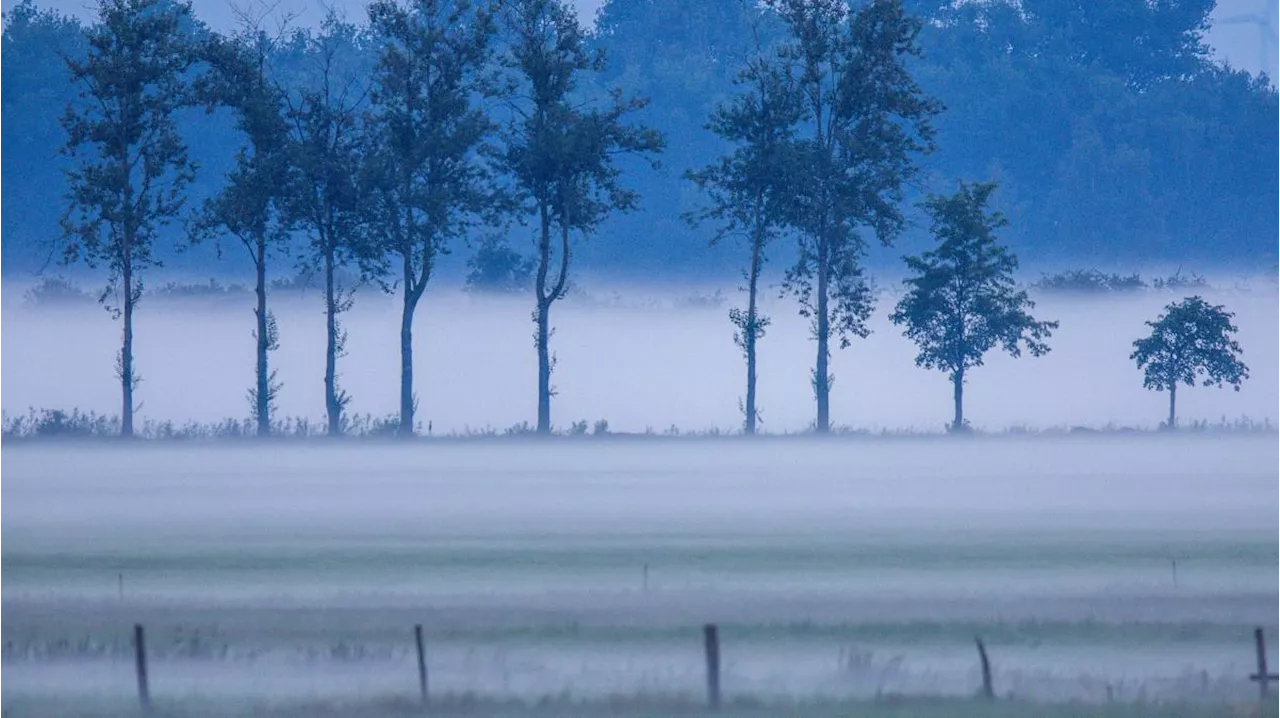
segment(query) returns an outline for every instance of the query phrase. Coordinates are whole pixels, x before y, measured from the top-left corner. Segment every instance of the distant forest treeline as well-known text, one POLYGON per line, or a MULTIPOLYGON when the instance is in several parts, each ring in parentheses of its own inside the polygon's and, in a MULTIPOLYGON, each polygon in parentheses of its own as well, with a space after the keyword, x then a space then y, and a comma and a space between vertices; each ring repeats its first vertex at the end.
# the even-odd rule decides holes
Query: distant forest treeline
MULTIPOLYGON (((1070 0, 996 0, 980 3, 910 0, 906 8, 926 20, 919 41, 923 56, 909 59, 912 73, 925 92, 947 107, 935 120, 937 151, 919 160, 924 171, 909 193, 947 190, 955 178, 992 179, 1001 185, 993 203, 1011 220, 1003 239, 1031 265, 1133 266, 1187 262, 1273 268, 1277 260, 1277 99, 1273 83, 1211 62, 1202 38, 1213 0, 1081 2, 1070 0)), ((710 227, 692 228, 681 217, 704 200, 698 188, 682 176, 726 151, 725 143, 705 127, 712 109, 735 93, 734 80, 759 39, 767 45, 783 33, 756 4, 739 0, 606 0, 585 40, 591 49, 604 51, 605 63, 599 73, 583 74, 582 94, 613 86, 652 101, 634 115, 667 139, 658 170, 623 160, 624 183, 640 197, 637 212, 612 214, 574 256, 578 266, 596 273, 635 278, 736 275, 740 253, 707 245, 710 227)), ((4 273, 29 273, 43 266, 58 235, 69 160, 58 152, 67 139, 59 120, 78 96, 63 57, 81 58, 86 51, 85 27, 74 19, 43 10, 26 0, 4 15, 2 78, 4 273)), ((218 192, 242 142, 232 112, 185 109, 181 131, 199 168, 189 189, 193 207, 218 192)), ((178 252, 182 227, 170 227, 155 252, 172 269, 194 276, 229 275, 249 266, 237 252, 218 258, 212 244, 178 252)), ((901 249, 917 249, 928 240, 919 217, 901 240, 901 249)), ((441 272, 462 276, 465 250, 442 263, 441 272)), ((901 250, 872 250, 870 264, 896 263, 901 250)), ((354 35, 352 51, 373 56, 377 48, 354 35)), ((517 227, 512 246, 524 250, 532 232, 517 227)), ((282 51, 272 62, 286 66, 300 57, 282 51)), ((183 30, 195 36, 207 32, 197 19, 183 30)))

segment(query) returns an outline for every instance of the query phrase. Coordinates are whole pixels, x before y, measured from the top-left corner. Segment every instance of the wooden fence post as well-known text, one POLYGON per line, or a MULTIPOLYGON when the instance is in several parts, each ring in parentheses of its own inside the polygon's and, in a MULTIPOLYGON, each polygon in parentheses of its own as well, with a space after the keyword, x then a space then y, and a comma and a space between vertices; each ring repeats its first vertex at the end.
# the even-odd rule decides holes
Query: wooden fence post
POLYGON ((428 680, 428 676, 425 658, 425 650, 423 628, 421 624, 415 624, 414 629, 417 661, 418 677, 421 703, 425 706, 429 704, 428 680))
POLYGON ((975 640, 980 660, 983 684, 982 693, 985 698, 992 701, 995 697, 989 659, 983 642, 980 637, 976 637, 975 640))
POLYGON ((1250 680, 1255 680, 1259 683, 1260 699, 1266 702, 1269 692, 1269 682, 1280 682, 1280 676, 1268 672, 1268 666, 1266 656, 1266 649, 1264 629, 1258 626, 1254 631, 1256 652, 1257 672, 1250 676, 1250 680))
POLYGON ((151 705, 149 689, 144 628, 142 624, 135 624, 134 629, 135 662, 137 678, 138 693, 141 708, 144 713, 149 712, 151 705))
POLYGON ((719 709, 721 696, 720 685, 720 650, 717 626, 713 624, 705 624, 704 629, 704 641, 706 665, 707 690, 709 707, 713 710, 719 709))

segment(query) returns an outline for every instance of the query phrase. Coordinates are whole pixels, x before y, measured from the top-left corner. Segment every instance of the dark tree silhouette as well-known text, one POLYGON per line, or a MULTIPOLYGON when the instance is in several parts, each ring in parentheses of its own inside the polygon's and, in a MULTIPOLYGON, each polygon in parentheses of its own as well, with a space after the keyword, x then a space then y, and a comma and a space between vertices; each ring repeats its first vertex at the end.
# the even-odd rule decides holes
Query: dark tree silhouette
POLYGON ((290 179, 284 203, 289 219, 307 234, 310 252, 300 260, 305 272, 318 270, 323 273, 326 331, 324 390, 328 433, 334 436, 344 433, 344 413, 350 396, 338 386, 337 360, 345 355, 346 334, 338 318, 354 305, 353 288, 344 286, 338 270, 370 256, 366 236, 368 213, 359 181, 362 158, 361 114, 367 99, 366 68, 362 67, 356 28, 341 21, 331 10, 317 34, 302 32, 294 34, 288 51, 299 57, 300 75, 287 85, 286 101, 288 105, 290 179))
POLYGON ((795 157, 795 130, 803 111, 791 77, 780 67, 759 56, 751 59, 739 78, 740 94, 720 105, 712 115, 708 128, 735 146, 732 152, 705 168, 687 174, 709 196, 710 205, 690 216, 695 223, 714 221, 720 225, 711 242, 715 244, 730 236, 742 236, 749 245, 749 262, 742 274, 746 282, 747 309, 731 308, 729 316, 736 329, 733 339, 743 352, 746 363, 746 384, 743 432, 755 435, 759 416, 756 399, 757 343, 764 336, 771 319, 758 308, 759 281, 766 258, 765 250, 768 243, 785 229, 793 190, 788 180, 795 157))
POLYGON ((476 293, 516 294, 529 291, 532 286, 534 262, 511 248, 505 238, 494 235, 482 239, 474 254, 467 261, 468 272, 464 284, 466 291, 476 293))
POLYGON ((1025 291, 1018 289, 1013 275, 1018 265, 1016 257, 997 243, 994 231, 1008 224, 1001 212, 988 212, 987 205, 996 185, 992 183, 962 184, 953 196, 932 196, 922 204, 932 219, 931 230, 939 246, 918 256, 904 258, 911 275, 903 282, 909 289, 890 317, 892 323, 905 326, 904 334, 919 346, 916 365, 949 373, 954 389, 953 431, 964 431, 963 390, 968 370, 983 365, 983 356, 997 345, 1014 357, 1020 357, 1023 345, 1035 357, 1050 351, 1046 341, 1059 324, 1054 321, 1037 321, 1028 312, 1035 307, 1025 291))
POLYGON ((1134 342, 1134 350, 1130 357, 1144 373, 1143 386, 1148 389, 1169 392, 1169 411, 1166 428, 1176 428, 1176 393, 1178 384, 1194 386, 1198 379, 1204 387, 1230 385, 1237 391, 1249 375, 1247 367, 1239 358, 1243 350, 1233 338, 1238 328, 1231 323, 1234 316, 1221 305, 1212 305, 1197 295, 1166 306, 1165 312, 1145 325, 1151 327, 1150 335, 1134 342))
POLYGON ((853 338, 870 334, 866 323, 875 301, 861 264, 867 248, 862 232, 870 231, 881 243, 890 244, 904 228, 904 218, 899 208, 904 184, 916 174, 913 157, 933 148, 931 119, 942 107, 925 95, 906 68, 906 60, 920 54, 916 42, 921 22, 906 15, 899 0, 873 0, 851 11, 844 0, 771 0, 790 36, 778 58, 792 67, 798 81, 796 90, 805 109, 802 126, 810 135, 801 142, 800 160, 791 176, 796 198, 790 223, 799 235, 799 257, 787 274, 785 286, 798 297, 801 316, 811 319, 817 351, 812 381, 817 407, 815 432, 828 433, 830 426, 830 342, 834 334, 843 349, 853 338))
POLYGON ((87 31, 88 50, 85 59, 67 59, 72 81, 81 87, 82 102, 68 108, 62 122, 68 136, 64 150, 77 164, 67 172, 68 190, 62 229, 67 242, 62 256, 65 262, 82 260, 91 266, 106 264, 108 284, 100 296, 111 311, 123 319, 123 333, 116 369, 122 391, 121 436, 133 436, 134 392, 140 380, 133 361, 134 310, 143 293, 141 270, 161 264, 153 253, 158 231, 180 215, 186 200, 184 190, 194 177, 194 167, 175 125, 175 114, 192 100, 184 75, 193 62, 192 49, 180 32, 180 24, 190 19, 190 5, 172 0, 100 0, 97 23, 87 31))
POLYGON ((487 164, 479 151, 491 125, 478 103, 488 91, 483 81, 495 24, 490 7, 467 0, 378 0, 369 6, 371 29, 380 54, 374 73, 369 162, 375 233, 382 253, 395 267, 392 273, 401 292, 399 436, 413 436, 417 399, 414 389, 412 329, 415 311, 430 280, 438 256, 449 251, 449 242, 466 236, 483 212, 493 204, 487 164))
POLYGON ((574 9, 562 0, 512 0, 503 11, 508 46, 502 62, 512 73, 508 105, 513 117, 505 130, 503 162, 526 207, 536 214, 535 343, 538 359, 538 435, 551 433, 550 402, 554 392, 550 382, 555 360, 549 346, 551 334, 550 311, 554 303, 566 294, 573 232, 589 236, 612 211, 635 209, 639 196, 621 185, 615 158, 623 154, 651 155, 663 149, 662 136, 649 128, 625 121, 626 116, 644 107, 645 100, 624 98, 619 90, 596 102, 576 97, 580 75, 601 70, 604 56, 589 51, 574 9), (558 247, 553 247, 553 229, 559 234, 558 247))
POLYGON ((255 383, 247 394, 260 437, 270 435, 276 396, 282 386, 269 366, 269 352, 278 348, 278 327, 267 303, 267 269, 272 253, 284 249, 290 228, 282 209, 283 194, 288 183, 288 127, 286 122, 284 93, 272 77, 271 64, 278 40, 263 27, 271 8, 263 6, 238 12, 240 29, 232 38, 212 37, 203 54, 211 69, 197 85, 210 107, 227 106, 235 113, 237 126, 246 142, 236 156, 236 163, 220 193, 205 202, 196 237, 224 232, 234 237, 246 250, 255 270, 255 383))

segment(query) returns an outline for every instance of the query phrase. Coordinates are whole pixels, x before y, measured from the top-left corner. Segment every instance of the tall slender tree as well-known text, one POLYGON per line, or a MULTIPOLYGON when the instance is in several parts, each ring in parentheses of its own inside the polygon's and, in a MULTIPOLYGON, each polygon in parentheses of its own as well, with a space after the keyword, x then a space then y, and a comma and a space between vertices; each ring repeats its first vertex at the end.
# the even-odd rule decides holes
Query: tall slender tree
POLYGON ((228 233, 245 248, 255 270, 255 383, 247 393, 259 436, 269 436, 276 397, 281 386, 269 364, 269 353, 278 347, 278 325, 268 307, 268 264, 273 253, 283 248, 288 239, 290 227, 282 206, 288 181, 288 127, 285 115, 285 95, 271 74, 271 61, 278 39, 263 27, 271 8, 261 6, 239 10, 240 30, 230 38, 213 37, 203 53, 211 69, 198 85, 210 107, 230 107, 245 141, 220 193, 206 201, 198 227, 203 233, 228 233))
POLYGON ((808 134, 801 142, 797 171, 791 175, 796 195, 791 222, 799 237, 799 257, 787 274, 785 286, 798 297, 801 315, 811 320, 817 351, 812 381, 817 407, 815 432, 828 433, 830 426, 830 344, 834 335, 843 349, 855 337, 868 336, 867 320, 874 305, 873 292, 861 267, 866 250, 865 231, 889 245, 903 229, 904 218, 899 207, 905 185, 917 172, 913 157, 933 148, 932 118, 942 107, 925 95, 907 70, 906 61, 920 53, 916 41, 921 23, 905 13, 900 0, 871 0, 851 12, 845 0, 770 0, 790 35, 778 59, 794 67, 798 93, 805 109, 802 127, 808 134))
POLYGON ((538 405, 537 434, 551 433, 551 376, 555 360, 550 350, 552 305, 566 294, 570 263, 572 234, 590 235, 611 212, 632 210, 638 205, 638 195, 620 184, 615 158, 623 153, 651 157, 663 148, 662 137, 654 130, 625 119, 646 104, 641 98, 626 98, 616 89, 603 98, 582 98, 578 82, 583 73, 598 72, 603 65, 603 54, 589 52, 574 9, 562 0, 511 0, 502 12, 508 41, 502 64, 512 72, 508 96, 512 117, 504 132, 503 164, 526 206, 536 217, 535 342, 538 359, 538 405))
POLYGON ((354 288, 346 285, 340 270, 355 266, 370 255, 366 238, 368 214, 360 183, 363 143, 361 118, 367 102, 367 68, 362 65, 357 30, 330 11, 316 34, 300 31, 294 35, 288 51, 300 56, 303 72, 289 83, 286 99, 289 130, 289 181, 284 204, 287 218, 307 234, 310 251, 301 259, 303 270, 322 272, 326 325, 324 392, 328 434, 335 436, 344 433, 346 409, 350 396, 339 387, 338 360, 345 355, 346 332, 339 318, 354 304, 354 288))
POLYGON ((62 227, 67 243, 62 257, 68 262, 83 260, 91 266, 105 264, 109 279, 100 299, 123 323, 122 340, 115 367, 122 391, 121 435, 131 437, 134 429, 134 393, 140 380, 133 360, 134 310, 143 293, 142 270, 161 264, 152 253, 160 229, 175 220, 183 212, 186 186, 193 180, 195 168, 175 124, 175 114, 192 100, 184 77, 193 60, 192 49, 179 26, 190 19, 190 5, 176 0, 99 0, 98 22, 87 30, 88 52, 84 59, 67 59, 72 81, 80 86, 83 102, 69 107, 61 123, 68 134, 64 150, 77 164, 67 172, 68 192, 62 227))
POLYGON ((740 94, 717 107, 707 128, 734 145, 733 151, 705 168, 687 174, 709 196, 710 204, 690 217, 696 223, 710 220, 720 224, 711 242, 715 244, 730 236, 743 236, 749 247, 748 267, 743 271, 747 296, 747 309, 731 308, 729 316, 736 329, 733 339, 742 351, 746 364, 746 381, 743 432, 755 435, 759 418, 756 396, 757 366, 757 342, 764 336, 771 319, 760 311, 758 299, 760 278, 766 258, 766 245, 784 229, 792 190, 787 179, 795 153, 795 129, 803 112, 793 81, 781 65, 769 63, 759 54, 750 60, 739 77, 740 94))
POLYGON ((1024 290, 1018 289, 1013 274, 1017 267, 1017 257, 996 242, 995 231, 1008 224, 1002 213, 986 209, 995 183, 962 184, 953 196, 930 196, 923 204, 932 221, 931 231, 939 243, 936 248, 904 260, 912 274, 903 282, 909 289, 889 318, 894 324, 905 325, 904 334, 918 344, 917 366, 948 372, 953 385, 954 414, 951 431, 964 432, 963 390, 968 370, 982 365, 985 354, 998 345, 1013 357, 1019 357, 1024 346, 1032 356, 1042 356, 1050 350, 1047 341, 1059 324, 1055 321, 1038 321, 1028 313, 1035 305, 1024 290))
POLYGON ((449 251, 449 242, 464 237, 493 203, 487 163, 480 150, 491 124, 479 104, 489 85, 483 82, 491 53, 490 42, 495 26, 491 7, 468 0, 377 0, 369 6, 371 30, 380 52, 372 91, 369 166, 374 228, 381 255, 397 265, 389 290, 398 285, 401 293, 399 434, 412 437, 417 399, 414 391, 412 322, 439 255, 449 251))

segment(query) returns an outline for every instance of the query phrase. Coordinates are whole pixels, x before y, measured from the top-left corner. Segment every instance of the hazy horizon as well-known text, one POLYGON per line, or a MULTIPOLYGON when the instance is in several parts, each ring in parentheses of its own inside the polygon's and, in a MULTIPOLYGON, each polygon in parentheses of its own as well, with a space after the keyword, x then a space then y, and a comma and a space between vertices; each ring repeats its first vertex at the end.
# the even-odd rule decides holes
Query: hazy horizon
MULTIPOLYGON (((733 285, 674 288, 591 285, 553 309, 556 396, 551 407, 554 426, 564 430, 575 421, 607 420, 614 432, 738 430, 745 369, 726 312, 744 300, 733 285)), ((1046 357, 1013 359, 994 350, 966 384, 966 416, 976 428, 991 430, 1113 426, 1153 428, 1167 416, 1167 394, 1145 390, 1129 356, 1132 343, 1166 304, 1188 294, 1153 291, 1081 299, 1065 295, 1038 296, 1037 316, 1062 322, 1046 357)), ((529 297, 500 298, 438 288, 424 298, 415 322, 415 369, 420 421, 436 435, 509 427, 535 418, 536 371, 529 297)), ((144 380, 138 391, 139 419, 207 422, 250 415, 245 393, 253 377, 252 295, 217 301, 145 299, 136 315, 136 362, 144 380)), ((24 306, 19 285, 10 284, 2 299, 6 335, 3 410, 9 417, 42 408, 119 414, 119 385, 112 371, 121 327, 96 303, 42 310, 24 306)), ((887 319, 897 288, 886 280, 868 337, 833 353, 833 424, 857 429, 940 432, 951 417, 951 387, 946 375, 914 366, 915 347, 887 319)), ((1273 280, 1262 278, 1197 292, 1235 312, 1250 378, 1240 390, 1195 387, 1179 392, 1179 421, 1276 421, 1278 311, 1273 280)), ((349 412, 383 417, 396 411, 399 383, 399 300, 368 286, 342 321, 349 332, 348 355, 339 360, 340 385, 353 396, 349 412)), ((764 291, 764 309, 775 322, 760 343, 759 399, 765 433, 804 432, 814 417, 809 379, 815 347, 792 299, 764 291)), ((270 356, 283 384, 276 417, 323 418, 324 317, 318 292, 275 292, 270 302, 279 324, 281 348, 270 356)))

